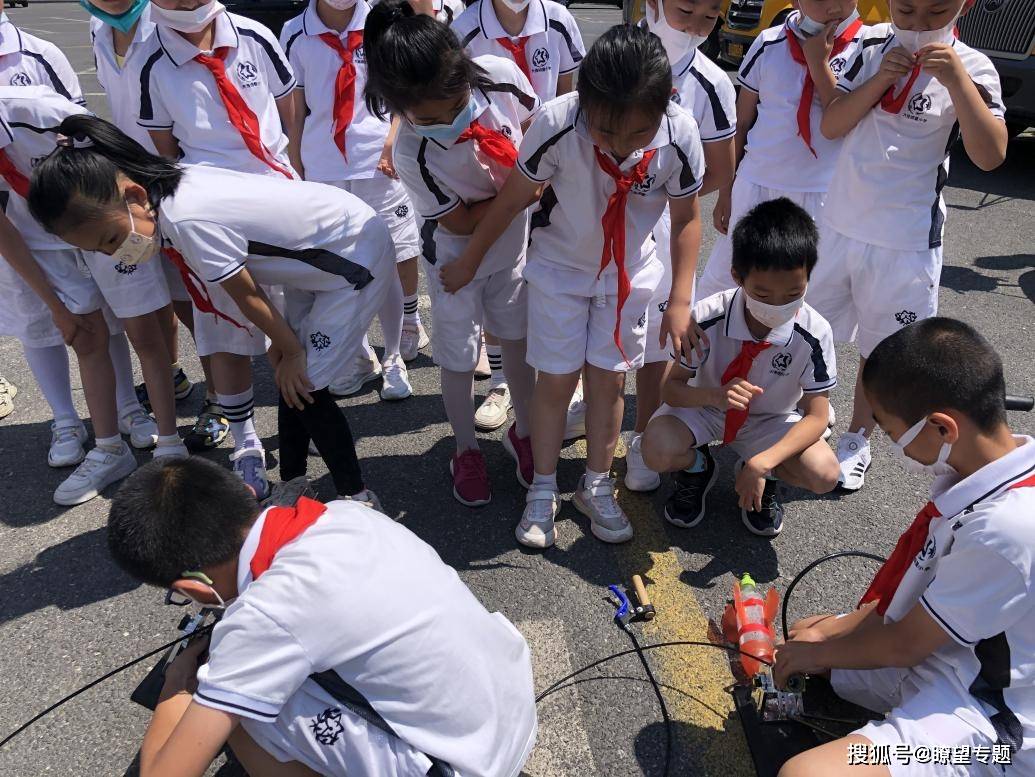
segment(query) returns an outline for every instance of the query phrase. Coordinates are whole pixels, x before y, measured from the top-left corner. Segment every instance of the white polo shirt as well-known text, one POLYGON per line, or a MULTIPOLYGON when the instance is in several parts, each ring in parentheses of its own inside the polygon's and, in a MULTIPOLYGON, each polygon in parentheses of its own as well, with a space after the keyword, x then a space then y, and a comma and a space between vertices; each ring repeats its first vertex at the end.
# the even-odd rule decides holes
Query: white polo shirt
POLYGON ((736 129, 736 92, 728 76, 719 66, 696 49, 692 50, 672 66, 673 88, 672 101, 681 106, 692 115, 698 125, 701 142, 705 143, 723 140, 734 137, 736 129))
MULTIPOLYGON (((597 275, 605 239, 601 220, 617 184, 599 165, 594 152, 595 146, 581 114, 577 92, 559 97, 542 107, 528 129, 521 146, 518 167, 531 181, 551 183, 532 218, 529 255, 568 268, 597 275)), ((645 151, 654 150, 644 182, 633 186, 627 199, 625 218, 626 231, 625 264, 630 271, 653 254, 652 243, 647 242, 669 199, 694 195, 700 189, 704 172, 703 152, 695 120, 679 106, 670 104, 654 138, 644 149, 637 150, 618 166, 626 174, 642 160, 645 151)), ((603 275, 618 273, 613 261, 605 269, 603 275)))
MULTIPOLYGON (((60 95, 47 86, 0 86, 0 146, 19 172, 27 178, 31 178, 33 168, 54 151, 56 144, 56 128, 66 116, 89 113, 84 107, 60 95)), ((20 233, 30 249, 45 250, 69 249, 69 245, 44 229, 30 214, 26 200, 13 191, 1 177, 0 187, 3 191, 5 213, 20 233)))
POLYGON ((367 68, 362 45, 354 52, 353 63, 356 71, 354 113, 346 133, 347 161, 334 141, 334 105, 336 77, 342 63, 340 56, 317 36, 326 33, 335 34, 346 45, 349 31, 363 30, 369 9, 365 0, 358 0, 354 6, 353 16, 346 30, 340 34, 328 28, 319 18, 316 6, 318 0, 312 0, 304 13, 286 23, 281 34, 281 40, 297 80, 297 88, 303 90, 307 109, 301 143, 301 154, 307 180, 334 182, 351 179, 373 177, 382 152, 390 125, 369 113, 364 98, 367 68))
POLYGON ((155 148, 148 131, 137 123, 137 115, 140 102, 141 81, 140 74, 145 60, 151 49, 155 26, 150 20, 149 3, 139 18, 134 35, 120 67, 115 54, 112 28, 92 16, 90 31, 99 83, 106 93, 113 122, 126 134, 141 144, 150 152, 155 153, 155 148))
MULTIPOLYGON (((409 122, 404 120, 400 125, 393 151, 395 167, 418 213, 424 220, 421 230, 423 257, 433 265, 447 264, 458 257, 469 240, 470 235, 454 235, 436 221, 463 203, 470 204, 495 197, 511 171, 483 155, 473 140, 447 146, 418 134, 409 122)), ((492 84, 486 91, 478 90, 472 96, 479 112, 477 119, 482 126, 501 131, 518 147, 522 140, 521 126, 540 105, 526 78, 511 60, 493 56, 480 56, 473 60, 489 74, 492 84)), ((475 277, 481 278, 514 266, 523 255, 527 241, 529 216, 527 210, 511 223, 486 254, 475 277)))
POLYGON ((322 184, 289 180, 282 177, 250 174, 206 166, 186 166, 184 176, 175 194, 159 204, 159 222, 163 244, 172 244, 205 282, 224 282, 246 266, 257 283, 313 291, 365 286, 371 279, 370 268, 382 258, 389 239, 386 228, 370 207, 348 192, 322 184))
MULTIPOLYGON (((769 332, 764 340, 772 344, 756 357, 746 379, 752 384, 764 389, 764 393, 752 399, 749 408, 751 415, 786 415, 794 412, 803 394, 830 391, 837 383, 836 360, 832 333, 828 322, 806 302, 793 320, 769 332)), ((709 348, 695 375, 688 383, 693 386, 716 387, 724 385, 721 377, 731 362, 740 354, 744 342, 759 342, 750 331, 745 316, 745 292, 740 287, 718 293, 696 303, 693 309, 693 318, 708 336, 709 348)), ((681 356, 682 366, 688 366, 681 356)))
MULTIPOLYGON (((201 164, 267 175, 272 169, 249 151, 239 132, 231 123, 212 74, 206 67, 193 60, 196 55, 204 53, 175 31, 159 26, 141 70, 138 123, 147 130, 172 130, 183 152, 183 161, 188 164, 201 164)), ((225 63, 227 76, 257 117, 262 141, 282 165, 288 165, 286 136, 283 131, 275 100, 287 95, 295 86, 294 76, 281 47, 269 29, 257 22, 225 11, 215 21, 214 49, 230 47, 225 63)))
MULTIPOLYGON (((556 97, 558 76, 575 71, 586 53, 580 31, 571 13, 562 5, 552 0, 531 0, 523 29, 518 37, 528 37, 524 48, 529 69, 529 77, 536 94, 545 102, 556 97)), ((505 31, 498 20, 491 0, 478 0, 465 10, 453 24, 453 28, 462 45, 473 56, 489 54, 513 60, 511 53, 498 42, 498 38, 516 39, 505 31)))
POLYGON ((41 85, 49 87, 65 98, 81 104, 85 104, 77 77, 64 53, 54 44, 19 30, 8 18, 4 12, 0 17, 0 85, 22 86, 41 85))
MULTIPOLYGON (((814 157, 798 133, 797 111, 808 68, 793 61, 787 39, 787 25, 780 25, 765 30, 755 39, 744 58, 737 78, 741 86, 759 95, 756 121, 747 133, 745 150, 736 175, 759 186, 787 191, 823 192, 828 190, 842 143, 841 139, 829 141, 820 130, 822 108, 816 91, 810 111, 811 141, 816 153, 814 157)), ((859 48, 860 42, 870 34, 864 25, 857 33, 852 43, 829 63, 834 75, 842 73, 859 48)))
POLYGON ((1035 479, 1035 439, 1018 435, 1020 447, 964 479, 943 476, 932 485, 932 499, 940 514, 930 521, 927 543, 906 571, 884 616, 887 621, 899 621, 919 602, 953 640, 912 669, 922 681, 955 688, 972 705, 960 704, 954 712, 996 742, 1011 743, 1011 732, 1023 732, 1025 748, 1014 755, 1006 774, 1035 775, 1035 479), (1010 488, 1023 481, 1033 481, 1026 487, 1010 488))
POLYGON ((267 571, 253 583, 249 569, 267 514, 261 514, 245 539, 238 568, 239 595, 213 630, 209 661, 198 670, 197 703, 260 721, 272 722, 293 694, 306 692, 306 679, 314 672, 333 670, 358 691, 410 746, 445 761, 464 777, 516 777, 535 740, 536 722, 530 655, 524 639, 502 615, 488 612, 432 548, 406 528, 355 502, 335 501, 300 537, 281 548, 267 571))
MULTIPOLYGON (((941 246, 945 212, 942 191, 948 176, 950 150, 959 137, 958 118, 947 89, 930 74, 921 70, 901 111, 895 115, 876 105, 846 137, 823 212, 823 220, 840 233, 860 241, 896 250, 925 250, 941 246)), ((868 45, 856 54, 838 80, 837 88, 848 93, 875 75, 885 54, 898 45, 889 25, 877 25, 871 29, 877 45, 868 45)), ((956 39, 953 46, 967 72, 982 93, 992 114, 1001 120, 1005 113, 998 73, 987 56, 956 39)), ((905 87, 904 78, 895 85, 895 96, 905 87)))
POLYGON ((433 0, 433 7, 435 11, 435 18, 446 25, 450 25, 465 11, 466 7, 462 0, 433 0))

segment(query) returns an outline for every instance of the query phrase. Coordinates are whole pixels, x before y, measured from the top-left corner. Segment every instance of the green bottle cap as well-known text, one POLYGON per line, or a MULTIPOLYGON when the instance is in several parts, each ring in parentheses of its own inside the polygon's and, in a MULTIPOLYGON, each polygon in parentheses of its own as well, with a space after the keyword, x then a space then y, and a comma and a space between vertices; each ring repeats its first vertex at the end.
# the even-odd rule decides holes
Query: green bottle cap
POLYGON ((751 577, 749 573, 744 573, 740 581, 741 588, 749 586, 753 587, 757 587, 757 585, 751 577))

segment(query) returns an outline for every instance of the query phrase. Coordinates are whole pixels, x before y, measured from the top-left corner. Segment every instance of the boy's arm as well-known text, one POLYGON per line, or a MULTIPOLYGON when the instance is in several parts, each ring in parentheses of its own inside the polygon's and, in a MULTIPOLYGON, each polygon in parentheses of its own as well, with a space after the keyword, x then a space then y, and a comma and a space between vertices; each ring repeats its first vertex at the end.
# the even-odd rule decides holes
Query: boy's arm
POLYGON ((715 191, 731 187, 736 163, 735 150, 735 137, 702 143, 705 162, 705 173, 701 188, 697 195, 703 196, 715 191))
POLYGON ((164 129, 156 130, 152 129, 148 131, 159 155, 166 158, 174 161, 179 159, 181 155, 181 150, 178 142, 173 134, 172 130, 164 129))
POLYGON ((886 91, 895 85, 897 81, 910 73, 915 63, 912 55, 903 47, 897 47, 885 53, 881 62, 878 72, 858 87, 850 92, 836 96, 825 108, 820 128, 823 135, 829 139, 836 139, 847 135, 869 112, 879 102, 886 91))
POLYGON ((837 23, 829 23, 822 34, 815 35, 804 40, 802 48, 813 83, 821 104, 824 108, 837 96, 836 79, 829 65, 829 60, 836 34, 837 23))
POLYGON ((662 401, 673 407, 710 407, 722 410, 733 409, 745 410, 754 396, 761 394, 763 390, 737 377, 724 386, 718 387, 694 386, 687 384, 693 374, 677 361, 670 371, 662 390, 662 401))
MULTIPOLYGON (((688 359, 692 345, 687 335, 692 323, 690 311, 692 290, 700 246, 701 228, 698 195, 677 198, 670 196, 668 201, 671 219, 670 254, 672 258, 672 282, 667 306, 660 327, 660 336, 663 348, 668 341, 677 359, 681 351, 688 359)), ((703 353, 698 347, 699 357, 703 353)))
POLYGON ((759 97, 758 93, 749 88, 741 88, 737 99, 736 110, 736 117, 737 126, 734 138, 734 146, 733 171, 725 185, 718 188, 718 197, 713 212, 713 223, 718 232, 725 235, 728 231, 731 208, 731 199, 732 189, 735 177, 735 171, 743 158, 746 142, 746 137, 757 118, 759 97))
POLYGON ((829 401, 827 392, 804 394, 799 405, 806 412, 799 422, 793 424, 783 437, 775 444, 747 461, 743 471, 761 478, 791 457, 802 452, 821 439, 828 423, 829 401))
POLYGON ((277 101, 285 133, 288 139, 288 156, 292 166, 301 178, 306 178, 301 156, 301 143, 306 115, 305 93, 303 87, 298 87, 287 96, 277 101), (280 102, 289 100, 293 103, 290 111, 282 110, 280 102))
POLYGON ((471 235, 489 210, 496 197, 467 204, 461 201, 453 210, 437 219, 438 222, 450 232, 456 235, 471 235))

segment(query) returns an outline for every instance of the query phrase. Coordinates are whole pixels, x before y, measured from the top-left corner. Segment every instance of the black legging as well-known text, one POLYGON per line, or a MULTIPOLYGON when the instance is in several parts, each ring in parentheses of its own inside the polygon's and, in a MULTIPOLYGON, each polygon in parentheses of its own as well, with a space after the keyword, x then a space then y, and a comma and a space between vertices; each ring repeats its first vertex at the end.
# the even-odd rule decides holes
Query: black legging
POLYGON ((314 400, 312 404, 305 403, 305 409, 300 411, 287 405, 283 396, 279 397, 278 416, 281 480, 285 482, 306 473, 309 442, 313 441, 330 472, 339 496, 351 496, 365 489, 352 435, 347 420, 327 388, 310 392, 314 400))

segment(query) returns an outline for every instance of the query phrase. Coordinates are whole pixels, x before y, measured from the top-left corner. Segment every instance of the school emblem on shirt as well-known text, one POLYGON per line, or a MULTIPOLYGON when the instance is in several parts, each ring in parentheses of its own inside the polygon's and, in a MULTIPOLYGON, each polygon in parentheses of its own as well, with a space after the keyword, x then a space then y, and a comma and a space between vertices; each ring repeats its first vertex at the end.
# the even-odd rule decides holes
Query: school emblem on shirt
POLYGON ((394 210, 394 214, 399 218, 405 218, 409 213, 409 206, 404 204, 399 206, 394 210))
POLYGON ((29 75, 23 72, 19 72, 12 75, 9 82, 13 86, 28 86, 32 85, 32 81, 29 75))
POLYGON ((41 155, 43 156, 34 157, 30 159, 30 167, 33 168, 37 167, 40 164, 46 159, 47 159, 49 155, 41 155))
POLYGON ((500 128, 501 133, 508 138, 512 138, 513 134, 512 128, 508 125, 503 124, 500 128))
POLYGON ((927 120, 924 114, 931 109, 932 101, 930 97, 921 92, 913 95, 908 102, 906 116, 912 120, 925 123, 927 120))
POLYGON ((247 88, 256 86, 258 83, 258 69, 252 62, 243 60, 237 62, 236 69, 237 79, 242 87, 247 88))
POLYGON ((982 5, 982 9, 985 13, 992 14, 997 12, 1006 5, 1006 0, 986 0, 982 5))
POLYGON ((658 311, 663 314, 667 311, 669 303, 667 299, 658 304, 658 311))
POLYGON ((534 72, 541 72, 547 69, 550 57, 548 49, 544 47, 537 47, 532 54, 531 61, 534 72))
POLYGON ((115 271, 121 274, 125 275, 129 275, 137 270, 137 265, 127 265, 125 262, 121 261, 114 266, 115 271))
POLYGON ((311 729, 317 742, 322 745, 329 746, 334 745, 344 731, 344 727, 341 721, 342 713, 340 708, 334 707, 327 709, 316 716, 310 724, 311 729))
POLYGON ((922 571, 926 571, 930 569, 930 565, 927 563, 935 558, 937 547, 934 537, 929 537, 924 546, 913 560, 913 566, 922 571))
POLYGON ((652 174, 645 177, 642 182, 633 184, 631 191, 642 196, 648 195, 656 179, 656 174, 652 174))
POLYGON ((839 77, 842 73, 846 65, 846 61, 844 57, 836 57, 830 61, 829 66, 834 76, 839 77))
POLYGON ((792 361, 792 356, 790 352, 782 351, 773 356, 771 363, 772 368, 771 373, 782 376, 786 375, 792 361))
POLYGON ((670 102, 674 103, 677 105, 681 105, 681 97, 678 91, 674 87, 670 96, 670 102))
POLYGON ((310 341, 312 345, 316 350, 321 351, 325 349, 331 345, 331 341, 330 337, 319 331, 317 331, 310 334, 310 341))
POLYGON ((915 312, 908 310, 903 310, 895 314, 895 319, 900 325, 904 326, 915 322, 918 318, 915 312))
POLYGON ((647 320, 648 310, 645 310, 638 320, 635 329, 639 330, 644 328, 647 320))
POLYGON ((354 51, 353 54, 353 58, 356 63, 365 63, 365 50, 363 45, 359 45, 354 51))

